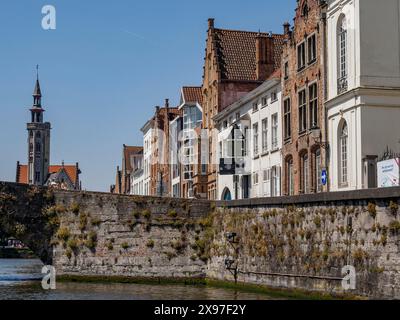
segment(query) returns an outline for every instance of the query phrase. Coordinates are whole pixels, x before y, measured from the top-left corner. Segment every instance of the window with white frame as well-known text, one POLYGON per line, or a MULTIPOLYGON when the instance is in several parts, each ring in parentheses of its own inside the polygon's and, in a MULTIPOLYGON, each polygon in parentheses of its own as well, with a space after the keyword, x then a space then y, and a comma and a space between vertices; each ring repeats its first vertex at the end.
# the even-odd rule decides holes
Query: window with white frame
POLYGON ((318 99, 317 84, 315 83, 309 87, 309 122, 310 128, 317 128, 318 126, 318 99))
POLYGON ((302 158, 302 189, 305 194, 308 194, 309 192, 309 159, 308 154, 304 154, 302 158))
POLYGON ((258 185, 259 181, 259 176, 257 172, 253 173, 253 183, 254 185, 258 185))
POLYGON ((264 153, 268 151, 268 118, 266 118, 262 120, 262 152, 264 153))
POLYGON ((284 65, 284 78, 285 80, 289 78, 289 63, 287 60, 284 65))
POLYGON ((297 63, 298 71, 304 69, 306 62, 306 53, 305 42, 304 42, 300 44, 299 44, 297 48, 297 63))
POLYGON ((278 148, 278 113, 276 113, 271 116, 272 121, 272 149, 274 150, 278 148))
POLYGON ((263 171, 263 195, 265 196, 269 196, 270 194, 270 170, 268 169, 263 171))
POLYGON ((271 102, 274 102, 278 100, 277 96, 277 92, 276 91, 272 91, 274 92, 271 92, 271 102))
POLYGON ((252 108, 253 112, 257 112, 258 110, 258 103, 256 102, 254 102, 252 106, 252 108))
POLYGON ((259 153, 259 148, 258 144, 259 142, 258 137, 259 135, 258 130, 259 128, 258 123, 254 123, 256 124, 253 124, 253 150, 254 156, 257 156, 259 153))
POLYGON ((298 95, 299 105, 299 133, 302 133, 306 131, 307 129, 307 113, 306 94, 306 90, 301 90, 298 95))
POLYGON ((316 36, 314 33, 313 35, 309 37, 307 41, 308 47, 308 63, 311 64, 316 61, 316 36))
POLYGON ((342 93, 346 91, 348 87, 347 78, 347 56, 348 52, 347 43, 347 30, 346 17, 342 16, 338 22, 338 79, 338 94, 342 93))
POLYGON ((284 101, 284 136, 285 140, 287 140, 291 138, 291 102, 290 98, 289 98, 284 101))
POLYGON ((286 165, 287 167, 287 177, 286 175, 287 183, 287 187, 288 195, 294 195, 294 173, 293 162, 293 158, 289 158, 287 161, 286 165))
POLYGON ((339 175, 341 186, 346 186, 348 183, 348 128, 347 123, 345 120, 342 125, 339 134, 340 132, 339 141, 339 160, 340 166, 339 175))
POLYGON ((273 166, 271 170, 271 195, 272 197, 276 197, 280 195, 280 167, 276 166, 273 166))
POLYGON ((249 133, 249 129, 246 125, 244 128, 244 138, 242 142, 242 146, 243 156, 245 157, 249 154, 250 146, 249 148, 250 140, 249 133))
POLYGON ((267 97, 263 97, 261 100, 262 107, 266 107, 268 103, 267 97))

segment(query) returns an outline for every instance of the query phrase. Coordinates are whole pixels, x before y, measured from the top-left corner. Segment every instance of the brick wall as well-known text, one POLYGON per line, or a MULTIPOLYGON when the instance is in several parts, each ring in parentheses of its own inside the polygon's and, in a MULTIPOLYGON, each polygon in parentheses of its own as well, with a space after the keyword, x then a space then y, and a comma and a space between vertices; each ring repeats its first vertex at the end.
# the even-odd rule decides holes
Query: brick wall
MULTIPOLYGON (((284 194, 289 195, 288 164, 291 160, 293 164, 294 180, 294 194, 301 194, 306 192, 303 186, 304 177, 303 172, 303 159, 304 155, 308 154, 308 176, 305 181, 308 181, 308 193, 316 191, 316 179, 321 178, 316 176, 316 154, 319 150, 321 154, 321 168, 327 167, 326 153, 324 148, 320 147, 319 143, 325 141, 325 123, 324 100, 325 95, 324 62, 325 23, 321 19, 321 15, 324 9, 319 5, 319 1, 315 0, 307 0, 308 12, 305 16, 303 12, 305 1, 299 1, 296 13, 294 28, 287 36, 287 41, 283 48, 282 63, 283 67, 287 62, 290 70, 287 79, 283 73, 282 82, 282 89, 283 87, 282 99, 284 101, 289 98, 291 102, 291 137, 284 140, 284 145, 282 150, 283 168, 283 177, 282 181, 284 194), (315 83, 317 84, 318 100, 318 127, 320 130, 320 134, 317 139, 311 134, 309 98, 309 87, 315 83), (316 59, 310 64, 306 55, 306 66, 302 70, 298 70, 297 56, 298 52, 297 49, 300 44, 305 41, 305 50, 308 51, 308 38, 315 33, 316 38, 316 59), (306 109, 307 111, 307 130, 300 132, 299 125, 299 92, 306 89, 307 101, 306 109)), ((284 103, 282 106, 282 115, 284 115, 284 103)))

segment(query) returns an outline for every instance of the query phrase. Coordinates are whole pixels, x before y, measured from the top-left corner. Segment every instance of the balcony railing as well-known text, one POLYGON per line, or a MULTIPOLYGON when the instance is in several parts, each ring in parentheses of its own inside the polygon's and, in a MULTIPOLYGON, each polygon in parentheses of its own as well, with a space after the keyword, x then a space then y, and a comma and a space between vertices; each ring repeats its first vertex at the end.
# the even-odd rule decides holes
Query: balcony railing
POLYGON ((338 79, 338 94, 341 94, 347 91, 348 89, 348 83, 347 76, 345 76, 338 79))

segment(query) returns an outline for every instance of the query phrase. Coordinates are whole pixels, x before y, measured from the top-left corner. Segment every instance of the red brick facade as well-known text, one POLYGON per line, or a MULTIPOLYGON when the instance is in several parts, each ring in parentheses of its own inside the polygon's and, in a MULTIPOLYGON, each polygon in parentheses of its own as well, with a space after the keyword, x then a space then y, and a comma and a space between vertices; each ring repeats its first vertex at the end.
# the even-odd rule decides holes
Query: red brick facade
POLYGON ((284 145, 282 150, 283 172, 282 186, 284 195, 293 194, 313 193, 326 190, 326 186, 322 186, 320 176, 322 169, 327 167, 325 145, 326 137, 324 104, 325 94, 325 73, 324 69, 326 29, 323 13, 325 9, 318 0, 299 0, 293 30, 290 31, 289 26, 285 25, 286 40, 282 55, 282 116, 284 145))
POLYGON ((157 107, 153 121, 153 140, 151 141, 152 147, 152 159, 150 179, 150 195, 159 196, 167 196, 171 194, 171 166, 169 158, 169 151, 170 129, 169 131, 170 122, 178 116, 180 111, 176 108, 170 108, 168 100, 166 100, 165 106, 162 108, 157 107))
POLYGON ((218 29, 214 28, 214 20, 209 18, 209 25, 206 49, 203 82, 202 90, 203 98, 203 128, 208 131, 209 164, 207 170, 207 197, 212 200, 218 198, 216 193, 217 187, 217 139, 214 129, 213 117, 225 108, 256 88, 272 74, 280 65, 283 36, 252 32, 218 29))

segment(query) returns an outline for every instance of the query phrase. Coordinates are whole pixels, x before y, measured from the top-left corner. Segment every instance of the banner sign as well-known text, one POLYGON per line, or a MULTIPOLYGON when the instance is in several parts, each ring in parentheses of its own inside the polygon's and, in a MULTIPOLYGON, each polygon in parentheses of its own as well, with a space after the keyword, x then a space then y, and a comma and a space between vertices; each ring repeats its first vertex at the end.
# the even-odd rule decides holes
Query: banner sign
POLYGON ((400 158, 395 158, 397 159, 393 159, 384 161, 378 163, 378 187, 380 188, 400 186, 400 158))

